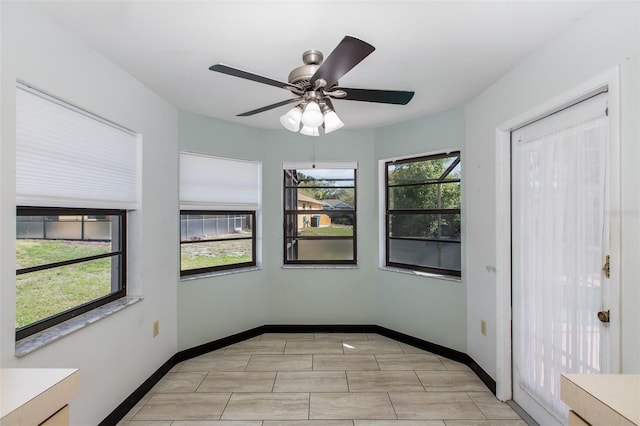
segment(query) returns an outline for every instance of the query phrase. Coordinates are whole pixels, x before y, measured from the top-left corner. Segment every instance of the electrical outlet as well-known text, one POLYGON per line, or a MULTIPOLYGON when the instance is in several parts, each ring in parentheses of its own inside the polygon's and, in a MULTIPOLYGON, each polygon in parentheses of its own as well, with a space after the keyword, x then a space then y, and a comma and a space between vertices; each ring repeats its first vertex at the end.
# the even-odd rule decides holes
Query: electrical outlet
POLYGON ((153 337, 156 337, 159 333, 159 321, 156 320, 153 324, 153 337))
POLYGON ((486 336, 487 334, 487 322, 485 320, 481 320, 481 333, 486 336))

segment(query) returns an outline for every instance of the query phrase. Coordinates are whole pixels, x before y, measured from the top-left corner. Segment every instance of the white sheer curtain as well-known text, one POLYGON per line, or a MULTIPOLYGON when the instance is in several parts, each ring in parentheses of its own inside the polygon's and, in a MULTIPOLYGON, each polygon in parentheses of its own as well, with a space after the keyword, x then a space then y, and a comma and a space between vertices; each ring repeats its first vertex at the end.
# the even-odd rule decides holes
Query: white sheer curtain
POLYGON ((604 108, 598 108, 597 112, 584 114, 565 128, 551 126, 551 132, 529 137, 526 130, 513 139, 513 182, 514 224, 514 260, 517 255, 518 268, 514 268, 514 281, 518 281, 521 293, 514 310, 519 315, 517 335, 519 350, 513 356, 520 373, 520 388, 566 425, 567 408, 560 400, 560 374, 564 372, 573 373, 599 373, 601 362, 600 342, 606 329, 600 326, 596 316, 602 305, 601 286, 605 221, 605 190, 608 123, 604 108))

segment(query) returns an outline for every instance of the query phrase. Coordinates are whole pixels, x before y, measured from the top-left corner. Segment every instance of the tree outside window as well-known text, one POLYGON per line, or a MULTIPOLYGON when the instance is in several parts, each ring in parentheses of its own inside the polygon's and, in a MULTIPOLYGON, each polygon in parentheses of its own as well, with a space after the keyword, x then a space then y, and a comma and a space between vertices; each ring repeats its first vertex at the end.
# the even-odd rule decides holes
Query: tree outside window
POLYGON ((460 276, 461 266, 461 221, 460 206, 461 202, 460 181, 461 175, 460 152, 449 153, 387 162, 385 166, 386 180, 386 211, 385 215, 386 235, 386 265, 389 266, 455 276, 460 276))

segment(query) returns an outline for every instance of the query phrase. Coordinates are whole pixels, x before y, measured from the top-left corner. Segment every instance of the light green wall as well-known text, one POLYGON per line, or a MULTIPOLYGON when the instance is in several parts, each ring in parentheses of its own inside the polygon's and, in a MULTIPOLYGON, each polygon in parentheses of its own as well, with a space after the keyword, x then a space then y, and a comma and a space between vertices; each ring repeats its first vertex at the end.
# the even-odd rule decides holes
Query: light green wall
POLYGON ((265 265, 267 280, 265 284, 268 289, 268 323, 303 324, 368 324, 375 323, 374 309, 375 305, 374 269, 376 252, 375 185, 375 170, 373 162, 373 131, 359 131, 343 129, 337 132, 315 138, 303 136, 286 131, 264 131, 262 140, 269 148, 264 155, 264 184, 263 188, 265 231, 264 237, 265 265), (315 161, 358 161, 357 184, 357 199, 358 267, 354 269, 282 269, 282 161, 315 161))
MULTIPOLYGON (((186 349, 244 331, 264 324, 266 316, 266 304, 265 270, 203 278, 178 281, 177 333, 179 350, 186 349)), ((261 160, 263 155, 263 146, 258 129, 242 126, 189 113, 178 112, 178 140, 179 150, 250 160, 261 160)))
MULTIPOLYGON (((376 318, 379 325, 450 348, 466 352, 466 290, 464 265, 465 219, 463 214, 462 247, 462 262, 463 268, 461 281, 453 281, 381 270, 377 274, 376 301, 376 318)), ((465 121, 463 109, 454 109, 418 119, 377 129, 375 133, 375 156, 376 160, 450 150, 461 150, 461 158, 463 173, 463 195, 465 166, 464 157, 465 121)), ((383 194, 377 191, 376 203, 383 194)))
POLYGON ((466 298, 464 284, 378 270, 378 157, 428 152, 444 148, 461 149, 464 139, 464 118, 462 110, 458 109, 434 116, 376 130, 343 130, 315 138, 278 130, 259 130, 185 112, 179 112, 178 128, 180 149, 216 155, 262 161, 263 182, 262 229, 262 270, 179 282, 178 288, 178 343, 181 350, 264 324, 378 324, 455 349, 464 350, 466 339, 466 298), (282 268, 282 161, 358 161, 357 202, 358 266, 354 268, 282 268), (444 317, 449 325, 444 330, 441 326, 444 317))

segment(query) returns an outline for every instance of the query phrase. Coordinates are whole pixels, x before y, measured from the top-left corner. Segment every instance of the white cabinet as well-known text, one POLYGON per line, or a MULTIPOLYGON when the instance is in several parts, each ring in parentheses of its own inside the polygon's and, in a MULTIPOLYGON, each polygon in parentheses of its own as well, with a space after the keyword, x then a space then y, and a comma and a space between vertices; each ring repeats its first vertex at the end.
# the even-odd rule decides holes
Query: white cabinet
POLYGON ((633 375, 579 374, 562 374, 561 379, 561 400, 570 407, 569 426, 640 426, 640 375, 633 375))
POLYGON ((52 416, 38 426, 69 426, 69 407, 70 406, 66 405, 52 416))
POLYGON ((573 411, 572 410, 569 412, 568 425, 569 426, 590 426, 589 424, 580 417, 573 411))
POLYGON ((79 369, 43 369, 19 368, 17 369, 0 369, 0 426, 67 426, 69 422, 69 402, 78 394, 80 382, 79 369))

